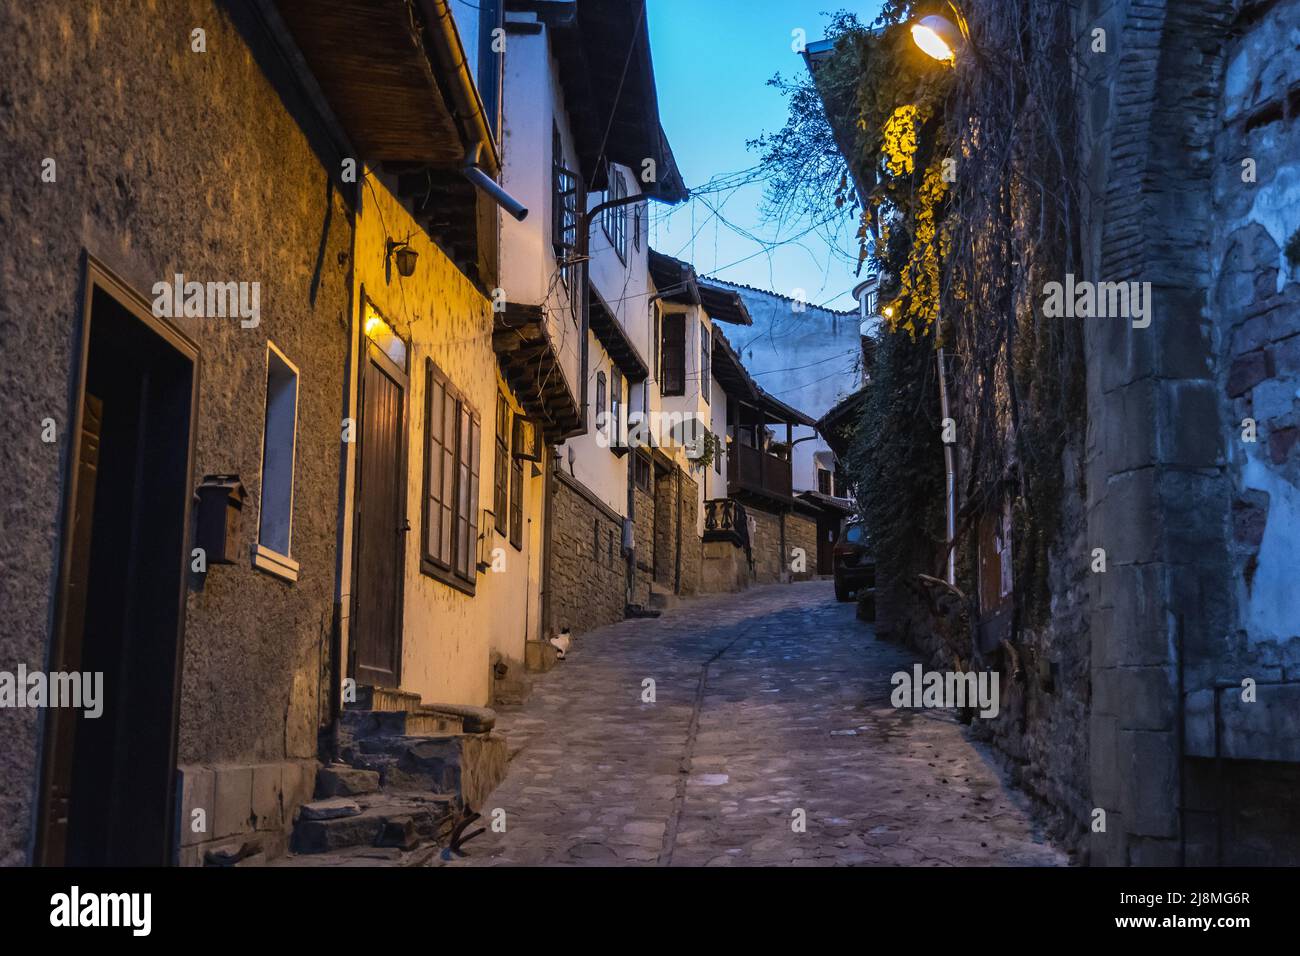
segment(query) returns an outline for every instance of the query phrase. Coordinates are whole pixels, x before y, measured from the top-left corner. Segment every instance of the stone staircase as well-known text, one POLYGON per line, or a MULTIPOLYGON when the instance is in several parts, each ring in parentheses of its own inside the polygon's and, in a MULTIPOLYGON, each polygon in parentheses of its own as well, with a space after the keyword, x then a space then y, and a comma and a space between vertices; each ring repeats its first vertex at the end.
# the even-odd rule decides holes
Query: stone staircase
POLYGON ((418 695, 386 688, 359 687, 356 702, 347 704, 336 725, 333 749, 337 759, 318 770, 314 801, 300 807, 294 825, 290 849, 294 854, 391 859, 390 855, 373 852, 382 847, 398 857, 420 848, 444 846, 504 777, 508 756, 504 737, 493 732, 495 713, 487 708, 423 704, 418 695))

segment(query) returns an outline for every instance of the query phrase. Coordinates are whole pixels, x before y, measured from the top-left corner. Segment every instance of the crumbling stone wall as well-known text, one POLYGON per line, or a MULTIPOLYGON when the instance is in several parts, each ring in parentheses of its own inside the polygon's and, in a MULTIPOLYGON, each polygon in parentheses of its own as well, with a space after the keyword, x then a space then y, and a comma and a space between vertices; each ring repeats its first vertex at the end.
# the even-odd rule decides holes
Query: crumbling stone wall
POLYGON ((622 517, 605 506, 572 477, 558 470, 554 475, 551 519, 553 523, 550 562, 551 614, 557 632, 567 626, 574 635, 624 619, 627 564, 621 550, 622 517))

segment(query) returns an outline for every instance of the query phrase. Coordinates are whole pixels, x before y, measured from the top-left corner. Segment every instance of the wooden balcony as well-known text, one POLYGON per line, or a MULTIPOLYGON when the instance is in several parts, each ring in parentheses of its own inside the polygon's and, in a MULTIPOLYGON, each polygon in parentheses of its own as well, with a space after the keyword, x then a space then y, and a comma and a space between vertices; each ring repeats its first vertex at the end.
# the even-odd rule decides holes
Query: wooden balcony
POLYGON ((728 455, 728 488, 731 494, 746 493, 788 503, 792 498, 792 468, 791 461, 738 442, 733 442, 728 455))

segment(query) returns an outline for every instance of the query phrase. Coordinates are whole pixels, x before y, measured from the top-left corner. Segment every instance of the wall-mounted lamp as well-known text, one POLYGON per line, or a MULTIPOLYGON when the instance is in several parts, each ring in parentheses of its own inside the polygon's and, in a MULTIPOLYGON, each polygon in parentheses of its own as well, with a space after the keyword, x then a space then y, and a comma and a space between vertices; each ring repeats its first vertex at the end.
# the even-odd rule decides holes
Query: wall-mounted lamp
POLYGON ((911 24, 912 39, 921 50, 934 59, 954 65, 957 57, 963 50, 970 48, 977 56, 979 51, 975 48, 970 36, 968 22, 955 2, 946 0, 952 19, 938 14, 925 15, 911 24))
POLYGON ((936 15, 931 15, 922 18, 911 26, 912 37, 917 46, 928 55, 937 60, 950 62, 955 60, 957 50, 961 47, 963 40, 960 30, 946 18, 936 15))
POLYGON ((399 275, 403 277, 409 277, 413 275, 418 257, 418 252, 411 247, 408 241, 397 241, 389 238, 386 243, 386 256, 389 261, 395 260, 399 275))

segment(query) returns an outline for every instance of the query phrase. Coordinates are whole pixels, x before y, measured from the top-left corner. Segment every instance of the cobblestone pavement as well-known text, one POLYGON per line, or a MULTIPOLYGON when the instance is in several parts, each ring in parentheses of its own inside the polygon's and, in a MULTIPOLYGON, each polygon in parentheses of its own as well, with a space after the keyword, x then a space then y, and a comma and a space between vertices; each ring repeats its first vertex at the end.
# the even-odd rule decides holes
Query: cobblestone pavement
POLYGON ((567 659, 536 680, 527 704, 502 710, 498 723, 513 753, 508 776, 483 807, 485 823, 504 810, 505 832, 487 831, 466 846, 472 855, 451 866, 566 864, 587 865, 1063 865, 1068 861, 1035 830, 1023 796, 1010 789, 950 712, 896 710, 889 705, 890 675, 914 662, 906 651, 880 640, 854 616, 854 605, 836 603, 829 581, 756 588, 739 595, 711 596, 684 603, 656 620, 629 620, 577 637, 567 659), (643 702, 648 680, 653 680, 654 702, 643 702))

